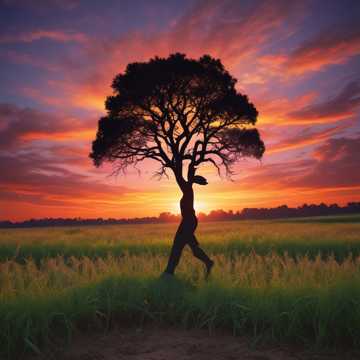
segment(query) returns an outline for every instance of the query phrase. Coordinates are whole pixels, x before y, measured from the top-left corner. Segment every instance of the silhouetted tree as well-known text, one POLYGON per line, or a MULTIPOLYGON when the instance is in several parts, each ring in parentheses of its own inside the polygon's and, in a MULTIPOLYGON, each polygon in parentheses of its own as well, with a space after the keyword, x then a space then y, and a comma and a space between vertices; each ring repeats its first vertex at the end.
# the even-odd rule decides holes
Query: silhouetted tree
POLYGON ((257 130, 252 127, 256 122, 258 113, 253 104, 249 102, 247 96, 238 93, 235 87, 236 80, 224 68, 221 61, 206 55, 197 60, 187 58, 182 54, 174 54, 166 58, 154 58, 147 62, 129 64, 124 74, 118 74, 113 81, 112 86, 114 93, 106 99, 107 115, 99 120, 97 136, 92 146, 91 157, 97 167, 105 161, 114 162, 116 172, 125 170, 129 165, 135 165, 145 159, 152 159, 159 163, 158 175, 163 176, 168 170, 173 173, 183 195, 180 201, 182 219, 176 234, 165 273, 173 274, 185 245, 188 244, 196 257, 203 261, 209 274, 213 263, 200 247, 194 234, 197 226, 197 220, 194 208, 193 184, 207 185, 207 179, 197 174, 200 164, 211 163, 220 172, 223 167, 227 175, 232 175, 232 165, 241 157, 254 157, 259 159, 263 155, 265 148, 257 130))

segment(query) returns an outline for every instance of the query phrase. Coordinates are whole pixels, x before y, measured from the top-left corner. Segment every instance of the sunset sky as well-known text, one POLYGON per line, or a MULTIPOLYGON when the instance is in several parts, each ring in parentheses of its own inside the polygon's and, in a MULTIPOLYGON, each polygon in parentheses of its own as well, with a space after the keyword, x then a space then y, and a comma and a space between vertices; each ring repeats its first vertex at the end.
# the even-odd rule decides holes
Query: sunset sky
POLYGON ((239 0, 230 1, 160 0, 103 1, 53 0, 0 0, 0 219, 18 220, 46 217, 128 217, 156 215, 163 211, 178 212, 179 193, 173 178, 158 180, 152 177, 152 171, 158 166, 150 161, 142 164, 140 176, 136 169, 130 169, 126 176, 111 177, 111 165, 95 168, 88 156, 99 118, 104 112, 104 98, 111 94, 110 81, 131 61, 146 61, 154 56, 166 56, 175 52, 185 53, 188 57, 197 58, 204 54, 219 58, 234 77, 238 78, 237 89, 248 96, 259 111, 258 128, 267 147, 263 160, 243 160, 238 163, 233 181, 218 177, 215 171, 205 167, 201 173, 208 178, 209 186, 196 188, 196 210, 208 212, 213 209, 240 210, 244 207, 295 206, 305 203, 344 203, 360 200, 360 0, 271 1, 239 0))

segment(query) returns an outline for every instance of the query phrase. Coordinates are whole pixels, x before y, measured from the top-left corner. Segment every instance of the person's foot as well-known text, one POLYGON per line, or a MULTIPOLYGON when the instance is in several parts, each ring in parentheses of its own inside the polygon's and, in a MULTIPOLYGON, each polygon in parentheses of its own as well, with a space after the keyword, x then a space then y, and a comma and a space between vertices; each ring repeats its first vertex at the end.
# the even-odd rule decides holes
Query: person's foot
POLYGON ((170 272, 165 271, 159 276, 162 278, 166 278, 173 277, 174 275, 174 273, 170 273, 170 272))
POLYGON ((214 265, 214 261, 210 260, 208 264, 206 264, 206 272, 205 279, 208 279, 211 273, 212 268, 214 265))

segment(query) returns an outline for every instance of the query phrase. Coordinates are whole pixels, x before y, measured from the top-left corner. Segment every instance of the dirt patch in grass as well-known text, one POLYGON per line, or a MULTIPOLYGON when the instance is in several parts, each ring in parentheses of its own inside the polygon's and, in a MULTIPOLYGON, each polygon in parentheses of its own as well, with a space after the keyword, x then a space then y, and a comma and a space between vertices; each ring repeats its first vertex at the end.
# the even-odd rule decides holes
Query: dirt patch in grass
POLYGON ((216 360, 289 360, 310 359, 314 360, 333 359, 360 359, 360 353, 339 351, 340 352, 320 352, 306 350, 300 347, 289 346, 261 345, 253 346, 249 338, 241 337, 235 337, 230 334, 218 332, 211 334, 205 330, 187 330, 171 328, 146 327, 141 329, 120 329, 104 335, 95 334, 79 335, 74 338, 71 346, 60 353, 46 354, 41 358, 61 360, 118 360, 122 359, 137 360, 216 360))

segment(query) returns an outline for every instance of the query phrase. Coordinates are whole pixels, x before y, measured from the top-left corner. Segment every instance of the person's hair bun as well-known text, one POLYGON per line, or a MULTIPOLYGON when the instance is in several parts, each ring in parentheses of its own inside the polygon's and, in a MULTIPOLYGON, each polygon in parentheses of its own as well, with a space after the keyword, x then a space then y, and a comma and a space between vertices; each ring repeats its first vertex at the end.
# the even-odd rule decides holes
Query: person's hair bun
POLYGON ((207 185, 208 183, 206 179, 207 178, 202 177, 204 176, 196 175, 195 177, 194 175, 193 182, 201 185, 207 185))

